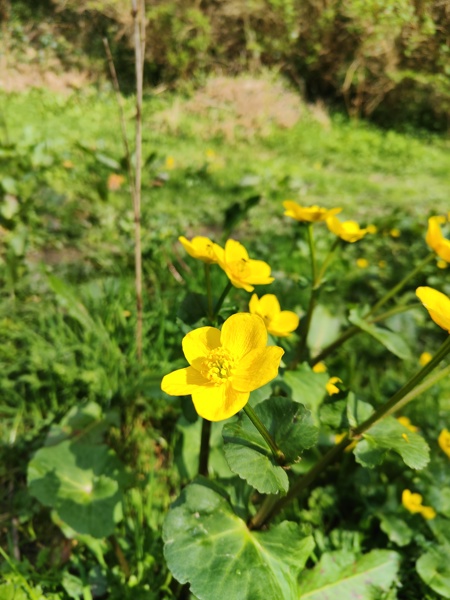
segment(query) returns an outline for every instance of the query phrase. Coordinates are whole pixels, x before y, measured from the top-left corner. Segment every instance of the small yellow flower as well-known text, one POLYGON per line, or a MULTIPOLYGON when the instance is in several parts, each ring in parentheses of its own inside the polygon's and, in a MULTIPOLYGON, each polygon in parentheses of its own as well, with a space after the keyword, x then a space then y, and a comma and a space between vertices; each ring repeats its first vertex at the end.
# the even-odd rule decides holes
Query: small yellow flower
POLYGON ((420 356, 419 359, 419 363, 421 366, 425 366, 427 364, 431 361, 432 357, 431 353, 427 352, 423 352, 420 356))
POLYGON ((268 284, 274 281, 274 278, 270 276, 271 270, 270 266, 264 261, 250 259, 244 246, 236 240, 228 239, 224 249, 214 243, 214 249, 219 266, 224 270, 231 282, 235 287, 244 289, 251 293, 254 289, 253 285, 261 285, 268 284))
POLYGON ((438 443, 440 447, 444 452, 450 459, 450 433, 447 429, 443 429, 439 435, 438 439, 438 443))
MULTIPOLYGON (((357 444, 357 440, 353 440, 349 445, 345 447, 345 452, 349 452, 355 448, 357 444)), ((335 443, 336 445, 340 443, 345 436, 346 435, 345 433, 335 434, 335 443)))
POLYGON ((356 264, 359 268, 364 269, 368 267, 369 266, 369 262, 367 259, 363 258, 359 258, 356 260, 356 264))
POLYGON ((211 421, 219 421, 231 417, 244 407, 250 397, 250 392, 266 384, 277 375, 280 361, 284 352, 282 348, 275 346, 267 346, 267 331, 263 321, 259 316, 246 313, 238 313, 228 318, 223 325, 221 331, 213 327, 203 327, 189 332, 184 338, 182 344, 184 355, 191 366, 179 369, 165 376, 161 383, 161 389, 170 395, 177 396, 191 394, 195 409, 200 416, 211 421))
POLYGON ((410 490, 406 489, 402 492, 402 503, 405 508, 410 512, 414 514, 419 512, 425 519, 432 519, 436 517, 436 513, 432 507, 424 506, 422 504, 423 499, 421 495, 417 493, 412 493, 410 490))
POLYGON ((336 235, 345 241, 351 243, 353 243, 363 238, 367 234, 367 229, 361 229, 358 223, 354 221, 349 221, 341 222, 338 218, 333 215, 327 218, 326 221, 329 230, 336 235))
POLYGON ((342 383, 342 380, 338 377, 331 377, 328 381, 326 385, 326 390, 327 392, 330 396, 340 392, 339 388, 335 385, 335 384, 339 382, 342 383))
POLYGON ((268 332, 274 336, 283 337, 287 336, 297 329, 299 322, 299 318, 293 311, 281 311, 279 302, 275 295, 271 294, 267 294, 258 299, 257 295, 253 293, 249 305, 249 309, 250 313, 260 316, 264 321, 268 332))
POLYGON ((430 316, 434 322, 445 330, 450 333, 450 298, 444 294, 430 287, 424 287, 426 286, 417 288, 416 294, 429 312, 430 316))
POLYGON ((219 262, 214 248, 219 248, 219 245, 213 243, 209 238, 202 236, 195 236, 191 241, 187 240, 184 236, 180 236, 178 239, 188 254, 194 258, 210 264, 219 262))
POLYGON ((175 160, 173 156, 168 156, 165 161, 165 168, 168 170, 173 170, 175 167, 175 160))
POLYGON ((401 416, 396 419, 401 423, 401 424, 412 432, 416 432, 418 431, 418 427, 414 426, 411 422, 409 418, 405 416, 401 416))
POLYGON ((426 236, 426 242, 432 250, 434 250, 440 258, 450 264, 450 241, 443 236, 440 225, 446 223, 446 218, 443 216, 433 216, 428 219, 428 228, 426 236))
POLYGON ((282 202, 285 209, 285 215, 293 218, 298 221, 307 222, 311 222, 324 221, 329 217, 338 213, 343 209, 339 208, 328 209, 315 205, 308 207, 304 207, 293 201, 289 200, 282 202))
POLYGON ((318 373, 322 373, 327 372, 327 368, 324 362, 321 361, 321 362, 316 363, 312 368, 313 372, 318 373))
POLYGON ((401 231, 397 228, 392 228, 389 233, 393 238, 399 238, 401 235, 401 231))
POLYGON ((436 263, 436 266, 441 269, 445 269, 448 267, 448 263, 444 260, 442 259, 438 259, 436 263))
POLYGON ((378 228, 373 224, 369 224, 366 229, 367 229, 367 233, 372 234, 376 234, 378 232, 378 228))
POLYGON ((125 180, 124 176, 117 174, 113 173, 108 176, 107 185, 107 187, 109 191, 116 191, 120 189, 125 180))

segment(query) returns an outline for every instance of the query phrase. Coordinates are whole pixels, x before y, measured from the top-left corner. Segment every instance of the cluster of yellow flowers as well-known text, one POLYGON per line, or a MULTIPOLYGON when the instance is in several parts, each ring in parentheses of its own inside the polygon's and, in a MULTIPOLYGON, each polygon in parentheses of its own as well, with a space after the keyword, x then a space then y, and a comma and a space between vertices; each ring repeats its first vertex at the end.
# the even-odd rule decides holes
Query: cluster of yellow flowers
POLYGON ((436 512, 433 508, 429 506, 425 506, 422 504, 423 500, 422 496, 420 494, 411 492, 409 489, 405 489, 402 494, 402 504, 409 512, 413 513, 420 513, 425 519, 430 520, 436 518, 436 512))
MULTIPOLYGON (((228 318, 220 330, 213 327, 202 327, 187 334, 182 341, 183 352, 190 366, 170 373, 163 378, 161 388, 170 395, 191 395, 198 414, 211 421, 226 419, 239 411, 247 403, 250 392, 266 384, 276 376, 284 350, 277 346, 267 346, 268 333, 280 337, 288 336, 299 327, 299 318, 294 312, 282 310, 276 295, 266 294, 260 298, 254 293, 249 302, 249 313, 238 313, 228 318)), ((181 235, 179 240, 189 255, 208 264, 218 264, 226 274, 231 284, 252 293, 255 285, 271 284, 274 280, 270 266, 264 261, 251 259, 242 243, 232 239, 227 240, 224 248, 203 236, 197 236, 189 240, 181 235)), ((298 221, 311 223, 325 220, 330 231, 346 242, 353 243, 361 239, 368 233, 376 233, 376 227, 371 225, 363 229, 354 221, 340 221, 336 216, 341 208, 328 209, 317 206, 303 207, 290 199, 283 203, 286 215, 298 221)), ((450 333, 450 297, 430 287, 419 287, 416 292, 435 323, 450 333)), ((445 217, 430 217, 426 239, 428 244, 442 260, 450 262, 450 241, 443 237, 440 227, 446 221, 445 217)), ((431 518, 431 507, 421 507, 421 496, 405 490, 404 506, 416 506, 414 512, 420 512, 427 518, 431 518)), ((450 457, 450 433, 445 429, 438 440, 441 447, 450 457)), ((325 387, 330 395, 340 392, 337 383, 342 383, 338 377, 331 377, 325 387)), ((420 363, 425 365, 428 357, 423 354, 420 363)))

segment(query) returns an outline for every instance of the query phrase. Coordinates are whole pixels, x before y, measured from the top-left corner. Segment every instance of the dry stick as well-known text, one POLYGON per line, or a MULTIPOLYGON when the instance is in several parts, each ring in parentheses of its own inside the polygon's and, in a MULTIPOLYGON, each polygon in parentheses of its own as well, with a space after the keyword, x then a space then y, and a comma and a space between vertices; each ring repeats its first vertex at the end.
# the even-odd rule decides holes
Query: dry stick
POLYGON ((135 173, 134 196, 135 246, 135 277, 137 316, 136 336, 137 354, 139 362, 142 358, 143 303, 142 300, 142 262, 141 239, 141 188, 142 166, 142 110, 143 88, 143 56, 145 48, 145 14, 143 2, 138 5, 138 0, 131 0, 134 31, 135 65, 136 77, 136 119, 135 142, 135 173))
POLYGON ((115 93, 119 111, 119 117, 121 129, 123 145, 124 145, 125 157, 129 180, 130 194, 134 202, 134 180, 135 176, 132 167, 131 156, 126 129, 126 125, 123 98, 121 94, 118 78, 108 40, 105 36, 103 42, 108 62, 111 78, 115 93))

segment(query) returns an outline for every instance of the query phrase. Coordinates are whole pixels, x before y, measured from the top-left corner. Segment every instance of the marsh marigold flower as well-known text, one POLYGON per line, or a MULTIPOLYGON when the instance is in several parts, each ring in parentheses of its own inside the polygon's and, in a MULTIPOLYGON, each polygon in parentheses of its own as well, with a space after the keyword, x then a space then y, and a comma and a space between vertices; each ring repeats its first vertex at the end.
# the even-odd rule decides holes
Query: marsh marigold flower
POLYGON ((423 517, 427 519, 431 519, 435 518, 436 514, 435 510, 431 507, 422 505, 423 498, 420 494, 414 493, 407 489, 402 492, 402 504, 409 512, 413 513, 420 513, 423 517))
POLYGON ((283 201, 283 205, 285 209, 285 215, 293 218, 298 221, 309 222, 324 221, 330 216, 334 215, 341 212, 341 208, 328 209, 315 205, 308 207, 304 207, 291 200, 283 201))
POLYGON ((235 287, 244 289, 251 293, 254 289, 253 285, 261 285, 268 284, 274 281, 274 278, 270 276, 271 270, 270 266, 264 261, 250 259, 244 246, 240 242, 230 239, 226 243, 224 249, 214 243, 214 249, 219 265, 226 273, 230 281, 235 287))
POLYGON ((218 259, 215 252, 215 247, 219 248, 219 245, 213 243, 209 238, 202 236, 196 236, 190 241, 182 235, 178 239, 186 251, 189 255, 206 263, 217 263, 218 259))
POLYGON ((428 219, 428 228, 426 236, 426 242, 431 249, 434 250, 439 257, 448 263, 450 263, 450 241, 443 236, 440 225, 446 223, 446 218, 443 216, 433 216, 428 219))
POLYGON ((424 352, 420 355, 419 360, 419 362, 420 366, 424 366, 430 362, 432 358, 432 354, 428 352, 424 352))
POLYGON ((277 376, 281 358, 284 353, 282 348, 275 346, 267 346, 267 331, 263 321, 259 316, 246 313, 238 313, 228 318, 224 323, 221 331, 213 327, 203 327, 192 331, 185 336, 182 342, 183 352, 190 366, 174 371, 163 378, 160 388, 168 394, 176 396, 191 394, 196 411, 202 417, 211 421, 219 421, 231 417, 244 407, 248 400, 251 392, 264 385, 277 376))
POLYGON ((369 265, 369 261, 365 258, 359 258, 356 260, 356 264, 359 268, 364 269, 368 267, 369 265))
POLYGON ((329 230, 336 235, 345 241, 351 243, 358 241, 364 237, 367 233, 367 229, 361 229, 358 223, 354 221, 346 221, 342 222, 334 215, 327 218, 326 221, 329 230))
POLYGON ((443 429, 439 435, 438 439, 438 443, 440 447, 444 452, 450 459, 450 433, 447 429, 443 429))
POLYGON ((438 325, 450 333, 450 298, 444 294, 430 287, 423 286, 416 289, 416 294, 422 303, 428 311, 433 321, 438 325))
POLYGON ((293 311, 281 311, 279 302, 275 295, 271 294, 267 294, 258 299, 257 295, 253 293, 249 305, 249 309, 250 313, 260 316, 263 320, 269 333, 275 336, 282 337, 286 337, 298 328, 299 318, 293 311))
POLYGON ((342 380, 338 377, 333 376, 329 379, 325 387, 327 392, 330 396, 340 392, 339 388, 334 384, 338 383, 342 383, 342 380))
POLYGON ((316 373, 323 373, 327 372, 327 368, 324 362, 323 363, 322 361, 317 363, 312 367, 312 371, 316 373))
POLYGON ((397 418, 397 421, 412 432, 417 432, 419 428, 412 424, 409 418, 405 416, 401 416, 397 418))

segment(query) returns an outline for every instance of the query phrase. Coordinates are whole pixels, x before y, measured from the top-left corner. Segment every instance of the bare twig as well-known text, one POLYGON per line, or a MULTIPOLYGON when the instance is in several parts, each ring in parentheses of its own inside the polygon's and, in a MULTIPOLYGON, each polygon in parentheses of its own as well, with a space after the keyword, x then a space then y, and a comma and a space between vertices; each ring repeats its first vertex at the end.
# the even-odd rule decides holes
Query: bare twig
POLYGON ((144 0, 131 0, 134 31, 135 64, 136 78, 136 120, 135 143, 135 173, 134 196, 135 244, 135 274, 137 317, 136 340, 138 360, 140 361, 142 357, 143 304, 142 299, 142 262, 141 239, 141 187, 142 165, 142 114, 144 54, 145 48, 145 5, 144 0))

